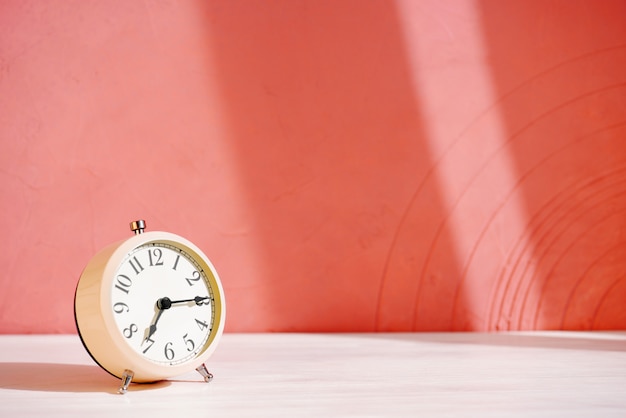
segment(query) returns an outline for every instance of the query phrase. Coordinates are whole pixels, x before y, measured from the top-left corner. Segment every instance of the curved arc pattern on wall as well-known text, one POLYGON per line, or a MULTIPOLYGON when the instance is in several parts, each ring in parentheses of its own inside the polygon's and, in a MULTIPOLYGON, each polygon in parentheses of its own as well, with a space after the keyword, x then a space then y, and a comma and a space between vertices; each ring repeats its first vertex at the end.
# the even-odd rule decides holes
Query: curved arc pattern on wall
MULTIPOLYGON (((582 185, 568 185, 560 192, 555 193, 550 200, 540 207, 532 218, 524 237, 520 237, 514 246, 505 263, 508 267, 503 268, 494 288, 494 295, 491 299, 488 323, 488 328, 496 330, 509 329, 519 329, 524 327, 520 320, 511 327, 512 317, 522 317, 518 310, 522 310, 529 293, 530 282, 534 279, 534 274, 528 272, 529 265, 540 263, 558 239, 559 233, 555 227, 550 228, 545 225, 558 224, 562 217, 556 221, 552 219, 563 213, 571 213, 573 209, 570 197, 588 188, 586 185, 595 181, 582 181, 582 185), (536 244, 534 250, 526 245, 531 237, 535 237, 536 244), (500 323, 503 319, 506 323, 500 323), (506 304, 510 307, 505 309, 506 304)), ((594 190, 598 193, 602 191, 594 190)))
MULTIPOLYGON (((614 225, 626 216, 626 208, 617 212, 613 210, 609 213, 604 214, 599 212, 605 209, 605 200, 595 204, 568 223, 561 234, 563 237, 556 242, 559 244, 564 241, 568 244, 555 259, 546 274, 535 300, 531 300, 528 293, 522 298, 523 302, 521 307, 520 324, 518 328, 522 328, 527 317, 531 324, 531 329, 552 328, 557 328, 559 315, 554 312, 547 316, 544 312, 557 302, 561 305, 565 301, 571 300, 571 291, 562 288, 557 292, 550 288, 552 281, 562 278, 556 272, 559 268, 571 271, 571 259, 569 264, 564 261, 575 256, 569 256, 583 245, 588 246, 593 240, 584 240, 596 230, 602 228, 605 224, 614 225), (567 243, 566 238, 568 231, 578 229, 588 218, 592 221, 585 230, 581 231, 571 239, 571 242, 567 243), (530 310, 526 305, 531 305, 530 310), (542 318, 542 312, 546 318, 542 318), (546 327, 545 323, 550 324, 546 327), (529 311, 527 315, 524 314, 529 311)), ((566 285, 576 284, 582 278, 570 279, 566 285)), ((626 193, 620 191, 614 197, 625 197, 626 193)), ((591 262, 599 261, 594 253, 591 262)), ((558 311, 561 316, 565 315, 565 311, 558 311)), ((598 282, 593 284, 598 287, 598 282)), ((554 255, 549 253, 546 251, 547 255, 554 255)))
MULTIPOLYGON (((502 298, 498 308, 492 308, 492 312, 498 312, 497 316, 492 313, 490 325, 495 329, 536 329, 540 311, 539 306, 527 306, 534 302, 528 302, 533 297, 541 299, 547 291, 546 286, 557 263, 566 255, 566 251, 557 256, 555 252, 559 246, 566 242, 566 235, 569 230, 584 225, 583 220, 588 213, 593 213, 593 209, 602 208, 603 201, 588 208, 589 199, 585 201, 585 206, 569 204, 573 196, 582 194, 587 190, 591 190, 591 195, 586 198, 601 194, 604 190, 595 187, 591 189, 587 185, 596 181, 588 181, 579 186, 568 189, 556 195, 549 204, 542 208, 536 218, 541 218, 529 232, 530 235, 537 236, 537 244, 532 252, 523 245, 517 256, 513 253, 510 258, 512 264, 521 268, 512 270, 507 277, 501 279, 506 288, 512 288, 511 292, 505 293, 502 298), (508 318, 514 325, 503 326, 497 322, 497 318, 508 318), (538 275, 529 273, 527 267, 531 263, 536 266, 534 271, 546 272, 538 275), (538 281, 543 283, 535 293, 532 290, 532 284, 538 281), (509 308, 504 312, 505 301, 509 301, 509 308), (528 323, 527 317, 535 318, 528 323), (557 260, 551 262, 556 256, 557 260)), ((576 239, 568 244, 569 250, 575 246, 576 239)), ((580 236, 597 225, 591 224, 580 236)), ((624 184, 623 180, 617 183, 624 184)), ((617 196, 622 196, 621 191, 617 196)))
MULTIPOLYGON (((600 56, 604 63, 612 58, 623 61, 625 49, 622 45, 599 50, 593 53, 586 53, 558 64, 531 77, 501 97, 477 117, 448 148, 444 154, 434 163, 425 179, 420 183, 406 209, 394 236, 385 267, 385 275, 381 281, 377 314, 377 326, 381 327, 381 313, 384 309, 380 305, 384 304, 385 286, 392 286, 395 263, 401 262, 402 257, 398 258, 396 254, 410 232, 405 229, 408 225, 417 224, 410 219, 419 216, 419 204, 420 194, 435 173, 439 165, 466 135, 471 135, 471 131, 490 110, 498 106, 506 106, 516 99, 516 93, 522 93, 534 83, 557 77, 562 73, 572 76, 572 66, 577 66, 574 72, 579 71, 583 75, 585 69, 594 65, 594 61, 600 56)), ((556 112, 567 110, 568 106, 574 105, 579 102, 620 89, 624 86, 623 77, 612 83, 607 80, 596 86, 586 86, 586 90, 572 96, 569 90, 570 97, 566 100, 561 99, 552 106, 528 121, 509 137, 505 144, 499 149, 495 151, 477 168, 471 181, 450 210, 456 210, 464 196, 480 186, 477 182, 480 176, 488 167, 492 160, 496 159, 499 152, 507 152, 506 148, 521 135, 542 119, 549 121, 556 112)), ((458 307, 464 304, 459 300, 462 296, 461 289, 466 280, 475 255, 491 224, 505 206, 512 193, 518 192, 522 182, 535 170, 540 170, 539 165, 551 158, 555 158, 572 144, 568 143, 552 152, 521 174, 514 189, 510 190, 508 195, 490 214, 475 242, 472 251, 464 263, 461 275, 455 290, 452 321, 454 323, 458 307)), ((507 265, 510 271, 511 261, 510 257, 501 262, 497 268, 499 279, 490 284, 492 290, 486 314, 477 318, 484 323, 471 325, 469 329, 481 328, 488 329, 500 329, 499 319, 494 319, 494 311, 499 318, 508 316, 502 312, 504 301, 508 296, 508 290, 511 285, 511 277, 515 275, 519 259, 513 264, 513 271, 506 273, 507 265), (500 290, 503 282, 505 280, 504 291, 500 290), (500 310, 494 307, 500 305, 500 310)), ((448 213, 438 226, 430 245, 413 294, 413 317, 412 330, 423 329, 416 323, 419 312, 423 286, 432 268, 430 265, 441 233, 446 227, 448 213)), ((621 118, 613 126, 591 127, 596 130, 587 135, 592 136, 606 129, 621 126, 621 118)), ((415 240, 421 235, 416 231, 412 234, 415 240)), ((512 329, 516 329, 523 326, 519 323, 512 329)), ((419 255, 413 255, 412 259, 420 259, 419 255)), ((618 91, 617 97, 623 96, 623 92, 618 91)), ((514 287, 519 289, 520 283, 516 283, 514 287)), ((504 328, 511 329, 510 324, 504 328)), ((571 141, 577 142, 580 138, 571 141)), ((513 293, 518 294, 518 289, 513 293)), ((461 330, 465 327, 461 324, 461 330)))

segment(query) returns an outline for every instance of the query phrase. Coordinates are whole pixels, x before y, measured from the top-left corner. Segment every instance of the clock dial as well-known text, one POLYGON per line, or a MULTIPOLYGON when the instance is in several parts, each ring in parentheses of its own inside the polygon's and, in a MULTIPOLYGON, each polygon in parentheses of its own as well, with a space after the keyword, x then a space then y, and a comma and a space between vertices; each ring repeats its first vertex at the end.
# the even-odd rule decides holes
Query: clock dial
POLYGON ((117 329, 124 341, 138 354, 155 363, 167 366, 179 365, 193 360, 204 351, 209 343, 215 320, 215 292, 207 275, 211 273, 204 270, 191 252, 168 242, 153 241, 142 245, 130 251, 117 270, 111 285, 111 307, 117 329))

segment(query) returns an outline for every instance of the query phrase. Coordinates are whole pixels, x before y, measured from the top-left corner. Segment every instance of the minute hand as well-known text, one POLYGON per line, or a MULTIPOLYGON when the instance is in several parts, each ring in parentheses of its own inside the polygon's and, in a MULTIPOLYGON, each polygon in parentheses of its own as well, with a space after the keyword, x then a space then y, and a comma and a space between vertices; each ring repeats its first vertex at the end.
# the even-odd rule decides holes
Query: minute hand
POLYGON ((191 302, 195 302, 196 305, 208 305, 210 302, 210 298, 209 296, 205 297, 196 296, 196 297, 190 299, 178 300, 169 302, 173 305, 174 304, 175 304, 191 302))

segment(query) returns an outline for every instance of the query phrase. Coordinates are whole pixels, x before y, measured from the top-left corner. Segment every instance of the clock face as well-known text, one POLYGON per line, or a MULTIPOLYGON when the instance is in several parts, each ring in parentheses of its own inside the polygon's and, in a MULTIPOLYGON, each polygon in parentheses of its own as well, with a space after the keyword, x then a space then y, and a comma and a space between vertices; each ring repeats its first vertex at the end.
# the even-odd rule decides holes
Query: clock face
POLYGON ((165 366, 175 366, 194 360, 207 348, 215 322, 215 291, 212 287, 207 273, 197 261, 197 257, 190 250, 184 249, 171 242, 163 241, 152 241, 135 248, 129 252, 118 268, 111 285, 111 307, 116 327, 122 338, 134 352, 150 361, 165 366))

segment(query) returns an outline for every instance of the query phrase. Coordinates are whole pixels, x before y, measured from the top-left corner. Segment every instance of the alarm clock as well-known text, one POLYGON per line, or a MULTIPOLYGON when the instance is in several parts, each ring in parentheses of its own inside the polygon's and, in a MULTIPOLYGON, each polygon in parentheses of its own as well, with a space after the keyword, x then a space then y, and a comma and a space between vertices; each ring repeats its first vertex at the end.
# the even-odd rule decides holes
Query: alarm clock
POLYGON ((208 383, 213 377, 206 368, 205 362, 215 349, 223 332, 225 320, 225 300, 222 285, 217 272, 206 255, 195 245, 186 239, 173 233, 156 231, 145 232, 146 222, 138 219, 129 225, 134 233, 130 238, 111 244, 100 251, 88 262, 79 279, 74 298, 74 314, 78 333, 87 352, 100 367, 122 381, 118 393, 126 393, 131 382, 154 382, 197 370, 208 383))

